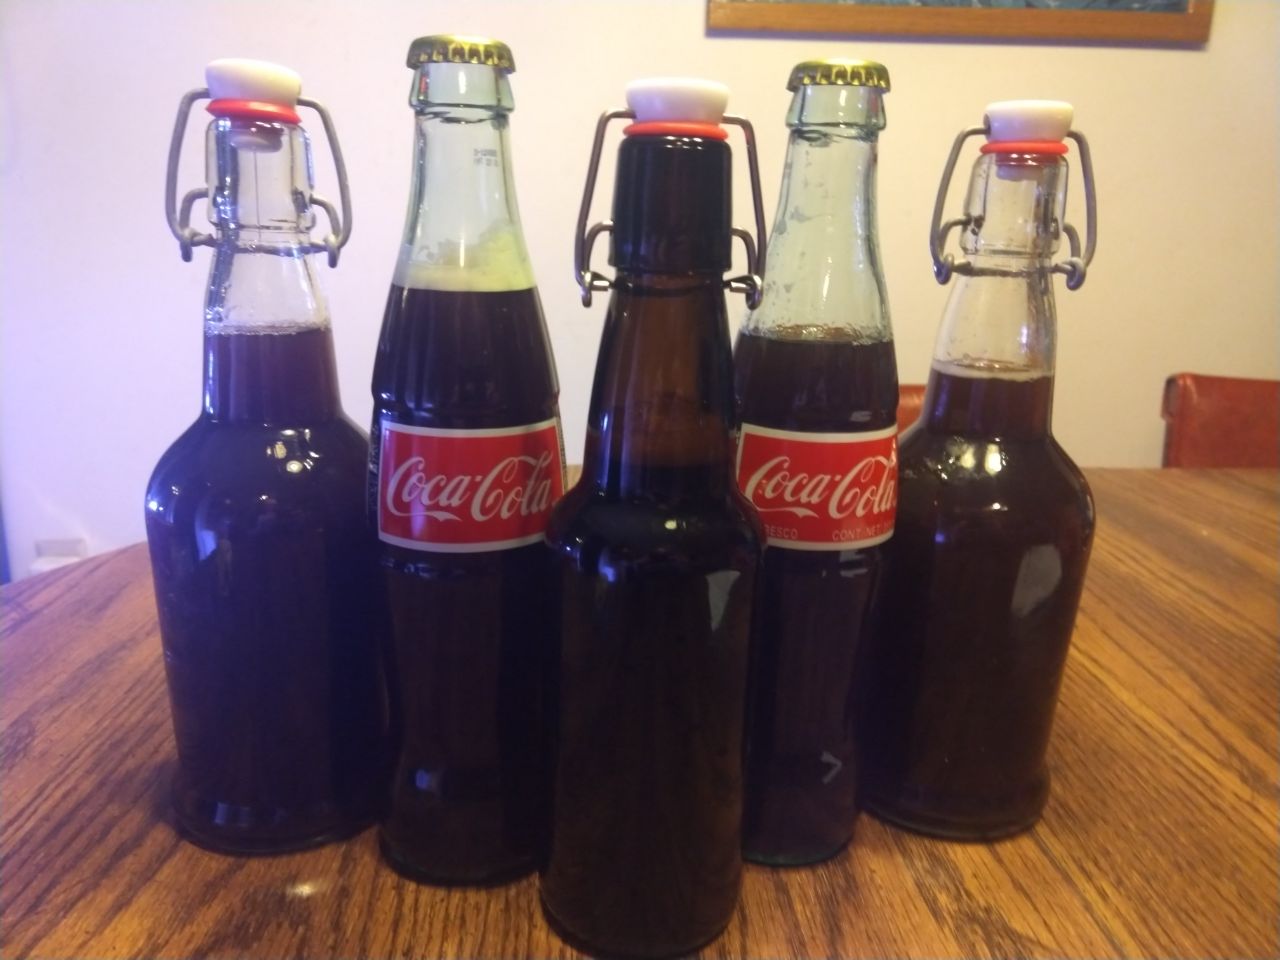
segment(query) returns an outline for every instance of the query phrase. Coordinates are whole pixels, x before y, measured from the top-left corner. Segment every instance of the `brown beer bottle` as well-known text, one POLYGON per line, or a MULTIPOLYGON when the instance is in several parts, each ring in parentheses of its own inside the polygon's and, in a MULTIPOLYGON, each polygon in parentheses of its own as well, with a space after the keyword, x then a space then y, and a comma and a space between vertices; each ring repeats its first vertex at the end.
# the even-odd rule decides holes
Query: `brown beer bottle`
POLYGON ((1027 829, 1039 818, 1050 788, 1045 758, 1058 690, 1083 584, 1094 528, 1093 502, 1085 478, 1052 436, 1050 423, 1056 335, 1052 275, 1065 271, 1070 290, 1082 284, 1094 244, 1093 181, 1086 141, 1071 129, 1071 106, 1049 101, 1021 101, 989 105, 986 125, 963 132, 954 148, 935 210, 933 248, 939 281, 959 273, 939 331, 921 419, 900 438, 899 461, 901 484, 896 531, 887 548, 879 628, 870 637, 861 674, 867 710, 862 718, 863 799, 868 810, 890 822, 928 834, 961 839, 992 839, 1027 829), (984 133, 988 139, 973 172, 961 229, 966 261, 956 264, 942 254, 941 206, 964 137, 984 133), (1075 230, 1063 222, 1067 177, 1067 136, 1080 144, 1089 209, 1088 246, 1082 255, 1075 230), (1072 257, 1060 266, 1051 262, 1063 232, 1071 241, 1072 257))
MULTIPOLYGON (((542 898, 555 926, 575 944, 605 955, 656 957, 688 953, 721 933, 735 908, 741 875, 742 734, 749 619, 762 538, 757 519, 734 481, 733 382, 723 276, 730 265, 730 153, 721 124, 727 89, 704 81, 634 83, 627 92, 635 117, 618 152, 610 260, 617 272, 599 353, 590 407, 583 478, 553 512, 548 534, 560 588, 558 648, 552 655, 553 801, 549 855, 541 880, 542 898)), ((584 273, 584 296, 603 279, 584 273)), ((597 128, 596 155, 609 117, 597 128)))

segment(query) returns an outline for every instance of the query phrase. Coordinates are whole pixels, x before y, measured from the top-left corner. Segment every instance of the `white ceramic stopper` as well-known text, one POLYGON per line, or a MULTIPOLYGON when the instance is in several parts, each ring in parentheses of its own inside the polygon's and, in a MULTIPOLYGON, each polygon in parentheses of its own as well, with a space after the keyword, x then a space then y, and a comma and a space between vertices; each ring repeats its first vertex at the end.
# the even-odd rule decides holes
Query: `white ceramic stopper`
POLYGON ((985 115, 989 129, 988 140, 994 142, 1025 141, 1062 141, 1070 130, 1074 112, 1071 104, 1063 101, 1039 100, 1014 100, 991 103, 986 108, 985 115))
POLYGON ((719 124, 723 118, 729 95, 728 87, 718 82, 695 78, 661 77, 633 81, 626 87, 626 98, 629 109, 634 113, 637 122, 691 122, 719 124))
POLYGON ((206 81, 212 100, 224 99, 262 101, 294 108, 301 91, 301 79, 298 73, 286 67, 266 61, 238 58, 212 60, 205 68, 206 81))

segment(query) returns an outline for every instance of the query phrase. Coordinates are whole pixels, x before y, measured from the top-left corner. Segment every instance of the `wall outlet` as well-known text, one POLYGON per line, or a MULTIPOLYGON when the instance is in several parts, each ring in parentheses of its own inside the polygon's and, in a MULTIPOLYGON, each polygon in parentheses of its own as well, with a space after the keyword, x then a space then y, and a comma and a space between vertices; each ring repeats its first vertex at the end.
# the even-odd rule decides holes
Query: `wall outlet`
POLYGON ((30 564, 29 573, 33 575, 74 563, 86 557, 88 553, 87 542, 83 539, 68 538, 39 540, 35 542, 36 559, 30 564))

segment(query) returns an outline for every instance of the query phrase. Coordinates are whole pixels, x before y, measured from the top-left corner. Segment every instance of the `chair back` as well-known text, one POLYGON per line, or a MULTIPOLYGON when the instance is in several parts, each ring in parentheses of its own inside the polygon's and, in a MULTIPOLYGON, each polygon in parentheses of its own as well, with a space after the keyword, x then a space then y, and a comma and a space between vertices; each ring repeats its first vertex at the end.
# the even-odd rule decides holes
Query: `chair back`
POLYGON ((1163 463, 1164 467, 1280 467, 1280 381, 1249 379, 1180 373, 1166 379, 1161 412, 1166 423, 1163 463))
POLYGON ((900 433, 916 421, 922 412, 925 390, 925 385, 919 384, 900 384, 899 389, 899 402, 897 410, 897 425, 900 433))

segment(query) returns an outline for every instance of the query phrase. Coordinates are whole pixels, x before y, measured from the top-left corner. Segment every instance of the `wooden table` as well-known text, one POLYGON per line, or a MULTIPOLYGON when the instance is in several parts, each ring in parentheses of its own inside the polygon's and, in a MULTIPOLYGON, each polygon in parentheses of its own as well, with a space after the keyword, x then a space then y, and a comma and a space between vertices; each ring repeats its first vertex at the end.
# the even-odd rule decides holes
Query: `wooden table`
MULTIPOLYGON (((1277 956, 1278 941, 1277 747, 1278 473, 1092 470, 1100 524, 1051 747, 1054 791, 1042 824, 1022 837, 987 846, 932 842, 863 818, 851 849, 818 868, 780 871, 748 867, 741 905, 727 934, 705 952, 713 957, 1277 956)), ((174 755, 149 569, 143 546, 134 546, 4 588, 0 659, 0 954, 12 957, 560 957, 572 954, 549 930, 539 910, 534 878, 493 890, 443 890, 409 884, 380 864, 372 830, 344 844, 296 855, 242 860, 204 852, 175 837, 166 806, 174 755)))

